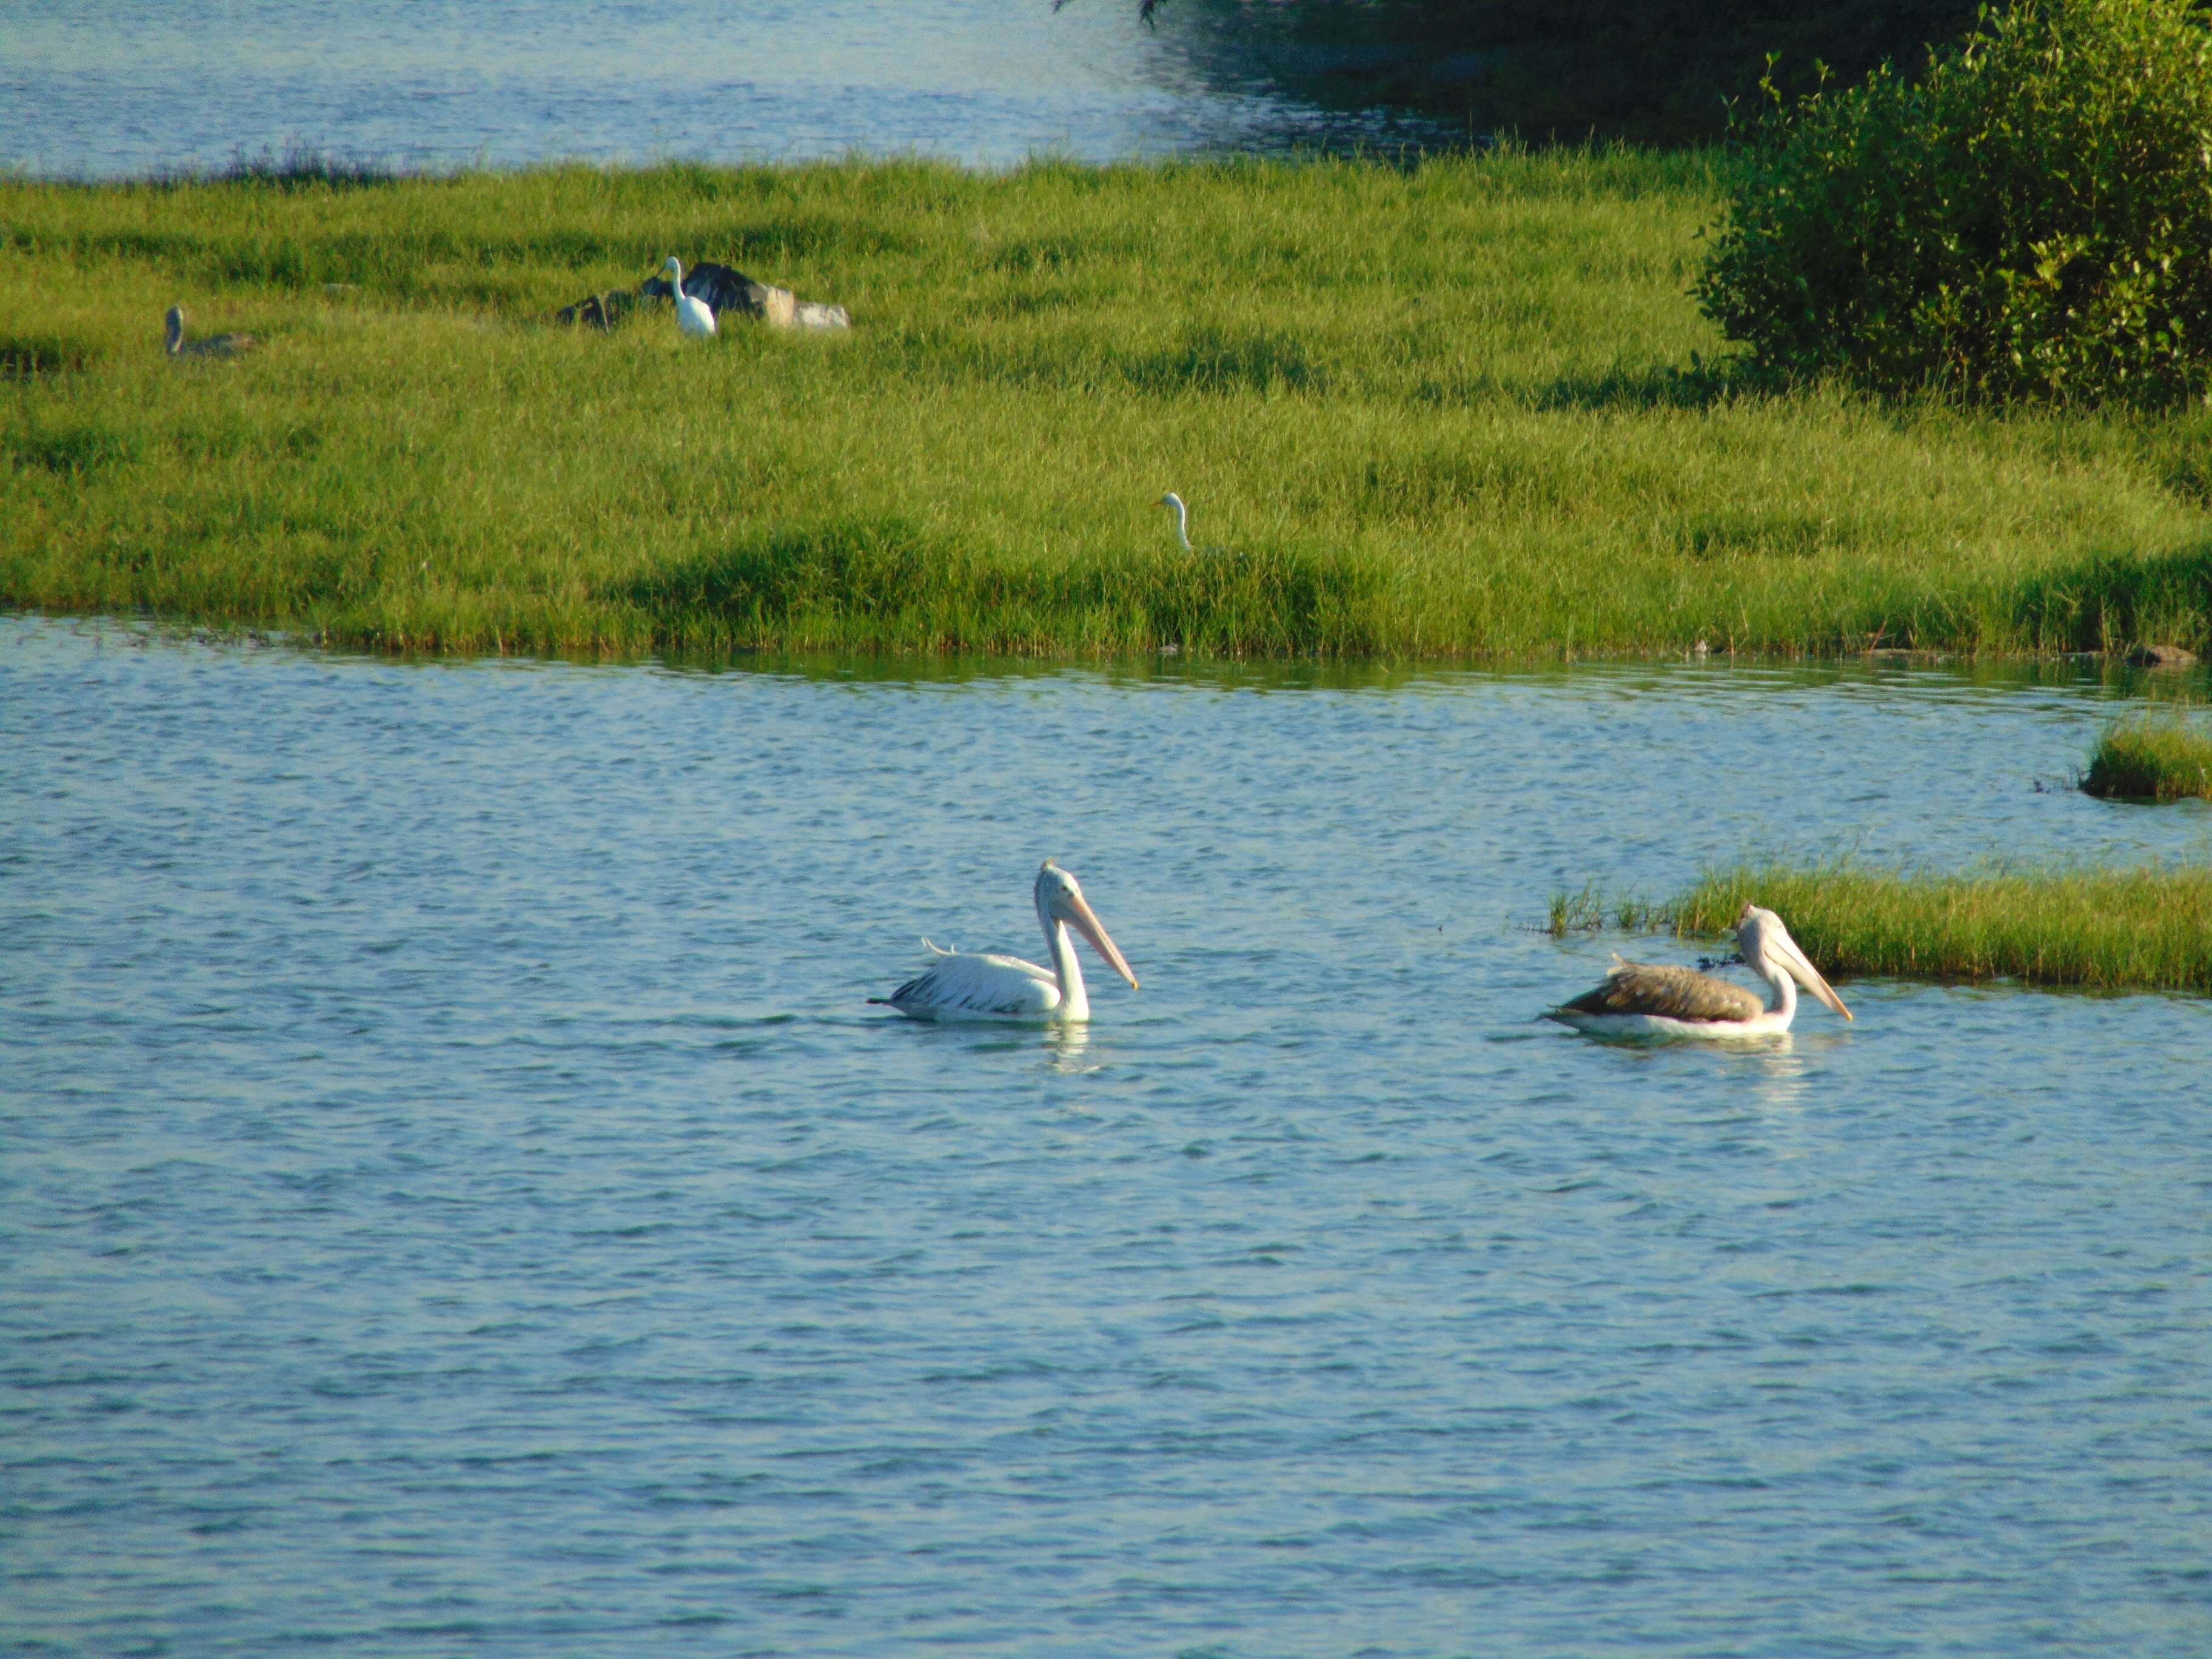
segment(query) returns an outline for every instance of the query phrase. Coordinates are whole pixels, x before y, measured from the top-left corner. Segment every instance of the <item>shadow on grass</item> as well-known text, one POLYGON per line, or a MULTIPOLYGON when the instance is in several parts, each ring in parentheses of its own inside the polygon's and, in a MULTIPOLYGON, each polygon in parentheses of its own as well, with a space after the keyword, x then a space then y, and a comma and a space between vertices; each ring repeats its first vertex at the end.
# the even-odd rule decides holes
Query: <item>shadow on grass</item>
POLYGON ((135 434, 118 433, 99 425, 81 423, 64 427, 22 429, 0 434, 0 447, 16 467, 41 469, 56 474, 82 477, 137 461, 143 453, 143 441, 135 434))
POLYGON ((957 380, 1073 391, 1129 388, 1144 396, 1169 398, 1187 394, 1304 394, 1327 392, 1331 378, 1318 354, 1294 332, 1261 329, 1231 331, 1207 326, 1183 329, 1168 343, 1147 350, 1074 335, 1042 345, 1024 345, 1007 351, 981 344, 949 328, 915 330, 884 347, 903 372, 957 380))
POLYGON ((1372 561, 1299 549, 1148 553, 1118 560, 1082 554, 1066 560, 994 558, 902 518, 841 520, 771 534, 645 573, 611 587, 605 596, 646 612, 657 642, 677 648, 714 645, 890 647, 1014 653, 1082 647, 1127 650, 1171 645, 1216 654, 1346 654, 1374 652, 1382 641, 1389 573, 1372 561))
POLYGON ((2202 654, 2212 647, 2212 544, 2167 554, 2106 553, 2022 579, 2014 603, 2014 621, 2036 649, 2045 651, 2113 651, 2147 642, 2183 645, 2202 654))
POLYGON ((84 370, 95 355, 83 343, 58 336, 0 334, 0 381, 33 380, 84 370))
POLYGON ((1267 330, 1250 330, 1232 333, 1208 327, 1186 330, 1179 341, 1167 349, 1122 360, 1122 373, 1130 384, 1141 392, 1155 393, 1290 391, 1298 392, 1326 391, 1328 376, 1297 335, 1267 330))
POLYGON ((1539 411, 1596 411, 1644 412, 1659 410, 1705 410, 1743 398, 1770 397, 1783 389, 1769 377, 1734 359, 1716 365, 1694 357, 1690 366, 1650 365, 1636 368, 1614 368, 1597 374, 1569 374, 1523 395, 1525 403, 1539 411))

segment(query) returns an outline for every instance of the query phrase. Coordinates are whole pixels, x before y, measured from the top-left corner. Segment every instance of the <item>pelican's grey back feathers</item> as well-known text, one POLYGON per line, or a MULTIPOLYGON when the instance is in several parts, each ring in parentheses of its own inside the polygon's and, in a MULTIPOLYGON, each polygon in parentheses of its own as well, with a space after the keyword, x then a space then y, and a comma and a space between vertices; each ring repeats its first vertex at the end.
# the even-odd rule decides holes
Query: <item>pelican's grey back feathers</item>
POLYGON ((1739 1022, 1754 1019, 1765 1012, 1765 1005, 1748 989, 1682 966, 1630 963, 1616 957, 1614 965, 1601 985, 1562 1006, 1562 1011, 1593 1014, 1635 1014, 1693 1021, 1739 1022))

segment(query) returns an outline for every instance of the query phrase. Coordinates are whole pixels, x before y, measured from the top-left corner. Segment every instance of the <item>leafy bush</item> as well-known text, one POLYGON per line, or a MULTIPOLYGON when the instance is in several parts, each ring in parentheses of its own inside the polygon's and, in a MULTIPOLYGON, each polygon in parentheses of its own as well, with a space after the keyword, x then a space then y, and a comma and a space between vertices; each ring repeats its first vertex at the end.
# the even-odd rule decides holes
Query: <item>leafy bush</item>
POLYGON ((1940 386, 1981 397, 2165 404, 2203 394, 2212 376, 2212 36, 2199 0, 2031 0, 1984 15, 1962 44, 1936 52, 1917 82, 1884 65, 1857 87, 1772 106, 1751 136, 1724 225, 1696 284, 1700 306, 1765 368, 1789 374, 1836 374, 1885 392, 1940 386))

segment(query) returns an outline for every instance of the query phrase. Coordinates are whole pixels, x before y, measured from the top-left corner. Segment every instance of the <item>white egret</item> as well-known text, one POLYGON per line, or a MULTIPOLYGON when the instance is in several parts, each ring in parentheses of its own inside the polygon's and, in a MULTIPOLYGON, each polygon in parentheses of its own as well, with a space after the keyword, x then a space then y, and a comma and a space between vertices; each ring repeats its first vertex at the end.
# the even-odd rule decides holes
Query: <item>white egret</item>
POLYGON ((1156 504, 1171 507, 1176 516, 1177 538, 1183 551, 1196 552, 1188 535, 1188 507, 1178 494, 1170 491, 1164 495, 1156 504))
POLYGON ((1544 1016, 1591 1035, 1620 1037, 1741 1038, 1774 1035, 1788 1030, 1796 1012, 1799 984, 1848 1021, 1854 1017, 1792 939, 1777 914, 1747 903, 1738 919, 1737 938, 1745 963, 1771 986, 1774 999, 1765 1006, 1747 988, 1684 967, 1628 963, 1620 958, 1602 984, 1544 1016))
POLYGON ((701 338, 713 338, 717 331, 714 313, 702 301, 685 293, 683 286, 680 262, 677 257, 671 255, 664 265, 671 284, 679 329, 685 336, 701 338))
POLYGON ((1085 898, 1074 877, 1048 859, 1040 868, 1034 887, 1035 905, 1053 964, 1051 971, 1010 954, 951 952, 922 941, 938 958, 925 972, 897 988, 887 999, 869 999, 912 1018, 942 1020, 989 1019, 1082 1022, 1089 1018, 1090 1008, 1081 969, 1068 930, 1072 925, 1134 989, 1139 981, 1085 898))
POLYGON ((255 348, 259 343, 250 334, 226 333, 188 343, 184 339, 185 313, 181 307, 172 306, 165 315, 166 353, 172 357, 191 356, 195 357, 234 356, 255 348))

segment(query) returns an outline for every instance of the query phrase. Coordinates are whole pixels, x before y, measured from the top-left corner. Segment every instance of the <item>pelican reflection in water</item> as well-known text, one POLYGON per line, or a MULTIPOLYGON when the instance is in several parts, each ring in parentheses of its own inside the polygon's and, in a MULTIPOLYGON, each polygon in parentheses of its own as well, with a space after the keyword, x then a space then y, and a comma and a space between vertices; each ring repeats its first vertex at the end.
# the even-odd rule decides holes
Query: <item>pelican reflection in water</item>
POLYGON ((1049 970, 1010 954, 951 952, 922 941, 939 958, 926 971, 897 988, 887 999, 870 999, 915 1018, 1086 1021, 1091 1014, 1086 989, 1069 929, 1074 927, 1134 989, 1139 982, 1083 895, 1075 878, 1048 858, 1040 869, 1034 887, 1035 905, 1054 967, 1049 970))
POLYGON ((1853 1018, 1847 1007, 1791 938, 1778 914, 1747 903, 1738 920, 1737 938, 1745 963, 1772 988, 1772 1001, 1763 1006, 1754 994, 1741 987, 1683 967, 1629 963, 1619 958, 1602 984, 1544 1016, 1591 1035, 1617 1037, 1741 1038, 1770 1036, 1788 1030, 1795 1016, 1799 984, 1848 1021, 1853 1018))

